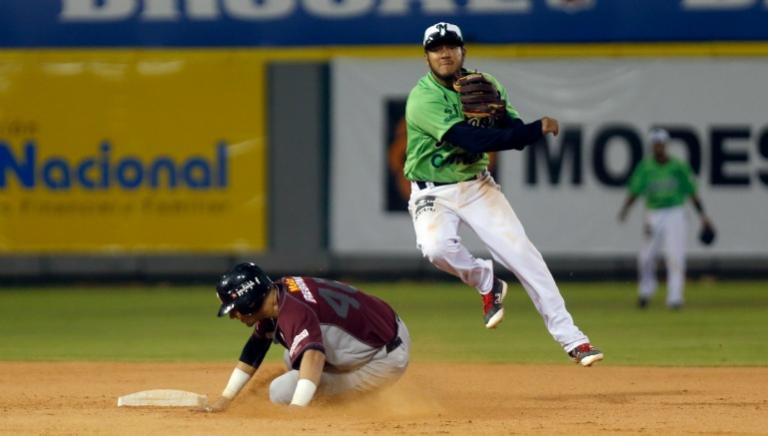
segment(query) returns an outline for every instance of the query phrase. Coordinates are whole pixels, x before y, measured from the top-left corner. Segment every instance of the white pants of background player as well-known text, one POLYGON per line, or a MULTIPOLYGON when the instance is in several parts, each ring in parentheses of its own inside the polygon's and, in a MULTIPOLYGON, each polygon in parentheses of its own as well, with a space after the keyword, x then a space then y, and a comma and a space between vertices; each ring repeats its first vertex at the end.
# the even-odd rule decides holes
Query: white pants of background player
MULTIPOLYGON (((342 372, 322 372, 316 396, 332 396, 350 392, 364 393, 376 390, 394 383, 402 376, 408 365, 411 340, 405 323, 398 319, 398 335, 403 343, 388 353, 385 347, 378 350, 371 360, 354 370, 342 372)), ((269 391, 270 399, 273 403, 282 404, 290 404, 299 378, 299 371, 291 370, 271 381, 269 391)), ((284 356, 286 364, 291 365, 287 349, 284 356)))
POLYGON ((494 276, 493 261, 474 257, 462 243, 458 232, 460 224, 465 224, 475 232, 489 250, 495 260, 515 274, 544 320, 547 330, 567 353, 580 344, 589 342, 587 336, 578 329, 567 309, 557 286, 541 255, 528 238, 521 223, 504 195, 490 174, 485 172, 474 179, 466 182, 437 186, 430 184, 422 190, 413 182, 409 206, 418 245, 422 253, 436 267, 460 278, 464 283, 475 288, 483 295, 492 289, 494 276))
POLYGON ((683 304, 683 293, 685 273, 685 258, 686 230, 685 210, 682 206, 647 211, 645 220, 650 229, 650 235, 646 236, 638 257, 639 283, 639 297, 649 299, 654 295, 658 285, 656 271, 656 266, 658 257, 663 245, 667 270, 667 292, 666 305, 671 306, 683 304))

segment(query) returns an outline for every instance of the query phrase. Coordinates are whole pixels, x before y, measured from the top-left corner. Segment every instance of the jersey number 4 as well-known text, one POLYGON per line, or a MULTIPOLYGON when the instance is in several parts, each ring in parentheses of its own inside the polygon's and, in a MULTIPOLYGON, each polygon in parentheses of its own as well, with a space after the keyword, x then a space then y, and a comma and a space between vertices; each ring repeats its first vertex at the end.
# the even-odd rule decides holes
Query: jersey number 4
POLYGON ((318 288, 318 293, 340 318, 346 319, 348 315, 350 306, 356 309, 360 308, 360 302, 350 295, 356 293, 357 289, 347 285, 342 284, 338 282, 326 280, 317 280, 325 286, 318 288))

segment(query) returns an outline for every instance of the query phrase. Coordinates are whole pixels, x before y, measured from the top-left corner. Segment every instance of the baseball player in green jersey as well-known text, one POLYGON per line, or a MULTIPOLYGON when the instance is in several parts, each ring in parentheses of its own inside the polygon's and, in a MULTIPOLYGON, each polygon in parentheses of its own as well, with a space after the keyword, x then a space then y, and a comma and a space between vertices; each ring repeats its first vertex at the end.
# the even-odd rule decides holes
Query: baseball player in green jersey
POLYGON ((548 117, 526 124, 508 101, 508 92, 493 76, 481 73, 486 86, 492 84, 503 103, 501 115, 490 124, 475 123, 473 119, 466 118, 463 96, 453 87, 466 73, 463 67, 466 51, 460 27, 449 23, 438 23, 426 29, 423 44, 429 72, 421 78, 409 94, 406 105, 407 148, 404 174, 411 182, 409 208, 420 250, 437 268, 458 277, 482 295, 485 328, 495 328, 504 317, 503 301, 507 292, 507 284, 495 276, 493 261, 473 256, 461 242, 457 231, 462 223, 474 231, 489 249, 494 259, 516 275, 544 320, 548 331, 574 361, 586 367, 603 359, 603 355, 575 325, 556 284, 541 255, 528 238, 513 209, 486 168, 489 161, 487 152, 514 149, 520 150, 549 134, 558 134, 558 121, 548 117))
POLYGON ((687 198, 690 198, 702 221, 702 226, 712 228, 712 223, 706 215, 701 201, 696 192, 696 186, 691 167, 686 163, 667 154, 666 145, 669 139, 669 133, 662 129, 655 129, 651 131, 652 156, 644 158, 633 171, 629 183, 629 192, 619 213, 619 221, 624 222, 632 205, 639 196, 645 196, 647 212, 644 223, 645 239, 638 256, 639 281, 638 307, 646 308, 657 287, 656 272, 656 259, 663 244, 667 269, 667 292, 666 305, 672 309, 680 309, 684 303, 685 255, 686 235, 687 231, 684 205, 687 198))

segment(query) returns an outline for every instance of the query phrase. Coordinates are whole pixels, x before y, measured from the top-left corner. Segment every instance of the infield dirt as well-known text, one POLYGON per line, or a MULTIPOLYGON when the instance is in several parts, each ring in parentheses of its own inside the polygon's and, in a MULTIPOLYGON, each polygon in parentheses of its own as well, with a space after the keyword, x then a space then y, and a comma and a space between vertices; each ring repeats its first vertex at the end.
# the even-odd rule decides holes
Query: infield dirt
POLYGON ((211 415, 184 409, 116 408, 117 397, 134 391, 162 388, 183 389, 215 397, 229 376, 232 364, 118 363, 0 362, 0 434, 25 435, 105 435, 368 434, 584 434, 607 433, 638 434, 768 434, 768 368, 703 368, 613 367, 606 363, 590 369, 571 365, 530 365, 414 363, 396 386, 373 396, 342 402, 318 401, 304 411, 270 404, 266 390, 270 379, 281 372, 279 364, 266 364, 227 412, 211 415))

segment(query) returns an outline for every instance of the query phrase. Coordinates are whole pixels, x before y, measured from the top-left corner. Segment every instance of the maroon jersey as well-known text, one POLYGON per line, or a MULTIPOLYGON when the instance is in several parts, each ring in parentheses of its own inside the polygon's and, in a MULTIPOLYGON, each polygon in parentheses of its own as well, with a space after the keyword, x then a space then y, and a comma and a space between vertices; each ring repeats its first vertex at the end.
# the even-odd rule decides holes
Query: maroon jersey
POLYGON ((257 326, 255 335, 264 338, 269 337, 270 330, 274 329, 274 339, 288 349, 291 363, 294 368, 298 367, 303 352, 309 349, 317 349, 325 354, 327 363, 341 369, 353 368, 366 363, 388 343, 396 337, 397 323, 395 311, 382 300, 362 292, 347 284, 326 279, 307 277, 284 277, 279 280, 283 289, 278 296, 278 311, 277 324, 262 322, 257 326))

